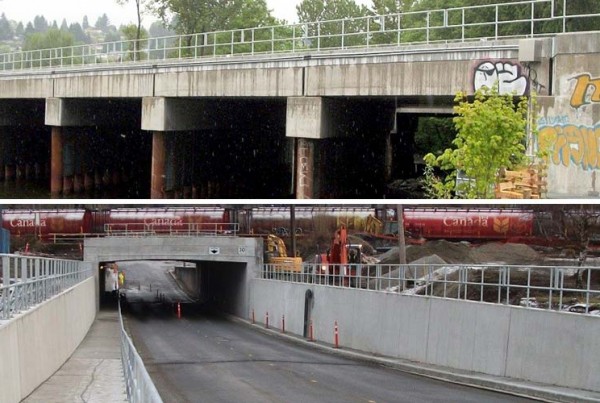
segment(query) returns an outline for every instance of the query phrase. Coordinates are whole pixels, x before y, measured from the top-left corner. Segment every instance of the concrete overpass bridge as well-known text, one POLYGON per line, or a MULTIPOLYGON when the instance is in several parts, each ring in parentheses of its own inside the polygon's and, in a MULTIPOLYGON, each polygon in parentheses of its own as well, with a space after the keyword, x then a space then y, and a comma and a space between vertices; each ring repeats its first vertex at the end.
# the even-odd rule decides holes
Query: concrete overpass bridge
POLYGON ((373 16, 358 19, 208 33, 174 38, 155 38, 142 43, 124 42, 15 53, 0 55, 0 150, 0 180, 37 176, 49 178, 51 193, 55 196, 116 187, 117 183, 127 183, 125 191, 115 196, 141 198, 370 198, 386 196, 386 184, 394 179, 416 177, 413 144, 419 117, 432 115, 451 116, 454 95, 460 90, 472 94, 476 88, 498 80, 502 91, 526 95, 534 88, 539 95, 540 144, 550 151, 548 192, 558 197, 578 198, 596 195, 595 177, 599 162, 596 141, 600 111, 597 89, 600 73, 597 62, 600 45, 600 32, 569 32, 568 20, 598 16, 560 16, 552 7, 551 14, 540 16, 535 8, 552 1, 524 1, 519 3, 530 15, 518 21, 502 21, 502 11, 516 4, 463 8, 403 15, 373 16), (538 35, 538 26, 549 22, 558 24, 552 34, 538 35), (469 14, 492 14, 490 20, 470 22, 469 14))
MULTIPOLYGON (((367 282, 367 288, 340 286, 343 282, 318 282, 311 273, 283 273, 263 264, 262 241, 256 238, 221 236, 189 237, 113 237, 85 240, 85 262, 66 262, 42 263, 47 259, 3 256, 3 277, 20 279, 21 284, 12 285, 29 304, 20 307, 21 312, 14 318, 0 322, 0 372, 3 378, 2 401, 20 401, 57 369, 69 356, 83 338, 98 311, 101 267, 105 261, 164 260, 195 261, 195 267, 179 272, 179 280, 202 294, 219 297, 220 308, 239 318, 263 324, 271 317, 271 327, 279 328, 278 318, 285 317, 285 331, 300 338, 307 337, 307 317, 314 327, 313 337, 320 343, 333 344, 333 324, 339 325, 341 347, 393 360, 405 360, 406 366, 425 365, 448 374, 470 374, 470 378, 496 377, 511 380, 513 390, 548 399, 556 398, 555 389, 561 389, 560 397, 568 400, 599 395, 597 335, 600 323, 596 316, 509 304, 509 292, 521 286, 511 282, 511 273, 534 269, 502 267, 501 281, 488 284, 498 290, 498 304, 461 299, 461 292, 478 286, 460 274, 458 282, 443 277, 444 287, 459 284, 459 294, 445 297, 436 297, 396 292, 389 286, 401 284, 406 278, 386 273, 379 267, 367 282), (64 278, 71 278, 71 282, 47 295, 50 299, 44 302, 30 298, 64 278)), ((552 272, 550 286, 526 286, 549 293, 549 300, 561 300, 566 289, 562 280, 568 268, 551 267, 544 269, 552 272)), ((594 281, 597 268, 589 268, 587 286, 579 290, 590 301, 597 297, 599 291, 594 281)), ((431 276, 423 287, 435 289, 431 276)), ((415 271, 416 266, 411 265, 399 271, 415 271)), ((3 287, 2 304, 8 294, 3 287)), ((422 267, 423 272, 432 272, 431 268, 422 267)), ((478 385, 489 387, 484 381, 478 385)))

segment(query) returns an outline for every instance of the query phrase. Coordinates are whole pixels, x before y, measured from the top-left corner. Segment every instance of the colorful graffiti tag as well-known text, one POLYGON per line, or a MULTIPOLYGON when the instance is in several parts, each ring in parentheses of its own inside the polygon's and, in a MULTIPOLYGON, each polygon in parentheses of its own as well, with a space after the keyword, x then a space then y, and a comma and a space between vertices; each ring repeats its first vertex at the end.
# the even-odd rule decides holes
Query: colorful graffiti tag
MULTIPOLYGON (((600 169, 600 121, 595 125, 584 125, 572 123, 568 116, 555 116, 539 119, 538 123, 539 131, 539 150, 550 150, 550 163, 565 167, 575 166, 587 171, 600 169)), ((593 103, 600 102, 600 78, 594 78, 587 72, 568 78, 576 81, 570 99, 570 106, 576 110, 582 107, 593 103)))
POLYGON ((500 94, 513 94, 521 96, 526 94, 528 89, 528 79, 523 73, 521 66, 517 63, 509 61, 492 61, 488 60, 484 61, 476 61, 473 74, 473 86, 474 92, 483 87, 493 88, 494 84, 498 83, 498 89, 500 94))
POLYGON ((575 110, 585 105, 600 102, 600 78, 593 78, 590 74, 586 73, 573 77, 572 79, 577 81, 571 97, 570 104, 575 110))
POLYGON ((554 123, 553 125, 542 127, 539 132, 539 146, 541 150, 550 150, 550 160, 553 164, 568 167, 572 165, 578 166, 585 170, 594 170, 600 168, 600 123, 594 126, 577 125, 565 123, 554 123))

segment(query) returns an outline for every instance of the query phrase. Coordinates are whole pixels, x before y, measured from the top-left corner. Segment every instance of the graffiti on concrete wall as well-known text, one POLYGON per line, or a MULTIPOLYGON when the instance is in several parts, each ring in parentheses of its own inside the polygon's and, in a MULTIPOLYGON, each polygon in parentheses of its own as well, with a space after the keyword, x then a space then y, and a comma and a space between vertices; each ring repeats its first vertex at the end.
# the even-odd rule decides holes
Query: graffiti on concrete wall
POLYGON ((550 162, 556 165, 565 167, 576 166, 584 170, 594 170, 600 168, 600 122, 594 126, 576 125, 569 122, 568 117, 564 116, 550 119, 540 119, 539 142, 540 150, 550 150, 550 162), (545 124, 550 122, 550 126, 545 124))
MULTIPOLYGON (((539 132, 539 148, 550 152, 550 162, 555 165, 565 167, 576 166, 585 171, 593 171, 600 168, 600 121, 594 125, 583 125, 573 121, 566 115, 540 118, 538 122, 539 132)), ((600 102, 600 78, 593 78, 588 72, 567 78, 575 81, 574 86, 570 95, 570 106, 577 111, 577 116, 584 112, 581 108, 587 105, 600 102)))
POLYGON ((576 81, 574 89, 571 97, 570 104, 572 108, 577 109, 585 105, 593 103, 600 103, 600 77, 594 79, 589 73, 585 73, 571 78, 576 81))
POLYGON ((483 61, 479 60, 475 65, 473 75, 473 86, 474 92, 483 87, 493 88, 494 84, 498 83, 498 89, 500 94, 505 94, 526 95, 528 88, 528 80, 524 73, 520 64, 510 61, 495 61, 487 60, 483 61))

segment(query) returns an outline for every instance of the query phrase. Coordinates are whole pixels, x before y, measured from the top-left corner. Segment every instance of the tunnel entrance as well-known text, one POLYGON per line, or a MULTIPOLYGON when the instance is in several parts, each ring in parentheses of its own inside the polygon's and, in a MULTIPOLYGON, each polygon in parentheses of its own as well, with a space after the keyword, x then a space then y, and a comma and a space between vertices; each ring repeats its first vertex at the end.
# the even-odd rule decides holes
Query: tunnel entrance
POLYGON ((175 313, 178 308, 190 312, 196 309, 234 314, 240 304, 245 305, 247 276, 245 263, 223 262, 160 260, 149 260, 147 261, 107 261, 99 264, 99 283, 100 307, 105 308, 116 307, 120 297, 122 306, 136 304, 143 306, 158 305, 175 313))
POLYGON ((452 101, 447 100, 445 104, 424 106, 402 106, 397 108, 395 128, 391 134, 392 165, 391 169, 392 175, 386 187, 386 198, 420 199, 426 197, 422 183, 425 166, 423 158, 428 152, 439 156, 446 148, 453 148, 452 142, 456 136, 456 130, 453 122, 452 101))

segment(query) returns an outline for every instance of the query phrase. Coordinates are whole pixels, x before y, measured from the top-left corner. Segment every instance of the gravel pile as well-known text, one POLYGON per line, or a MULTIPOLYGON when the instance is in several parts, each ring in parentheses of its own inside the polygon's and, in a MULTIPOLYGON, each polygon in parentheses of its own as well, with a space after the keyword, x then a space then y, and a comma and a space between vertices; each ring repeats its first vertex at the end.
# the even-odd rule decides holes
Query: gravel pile
MULTIPOLYGON (((426 257, 434 256, 435 263, 464 264, 502 263, 514 265, 541 263, 542 258, 537 252, 527 245, 522 244, 504 243, 490 243, 479 246, 474 246, 466 242, 462 242, 456 243, 443 240, 427 241, 422 245, 412 245, 408 246, 406 252, 407 258, 407 262, 411 263, 426 257)), ((379 256, 380 263, 385 264, 397 264, 399 260, 398 248, 394 247, 387 252, 379 256)))

